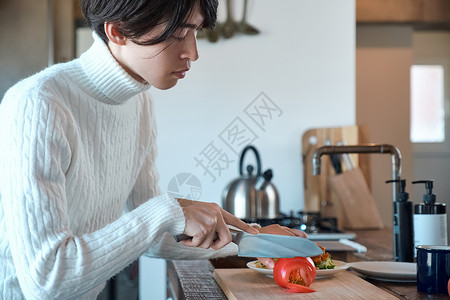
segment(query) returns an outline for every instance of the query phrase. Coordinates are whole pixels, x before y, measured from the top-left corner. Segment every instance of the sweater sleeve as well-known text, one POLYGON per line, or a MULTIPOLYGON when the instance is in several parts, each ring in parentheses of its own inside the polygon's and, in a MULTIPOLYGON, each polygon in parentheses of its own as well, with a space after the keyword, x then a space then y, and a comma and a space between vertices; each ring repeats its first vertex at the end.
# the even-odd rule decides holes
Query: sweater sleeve
POLYGON ((102 284, 137 258, 154 242, 166 232, 173 234, 180 234, 184 227, 184 219, 182 211, 176 200, 164 194, 144 203, 137 208, 97 231, 76 236, 71 230, 67 209, 65 173, 70 166, 70 147, 66 134, 70 125, 65 118, 64 109, 50 102, 35 102, 36 96, 19 99, 13 99, 18 95, 10 94, 3 101, 0 116, 0 140, 2 144, 0 148, 0 173, 2 178, 0 182, 1 200, 7 237, 16 272, 22 291, 27 299, 56 299, 77 298, 102 284))

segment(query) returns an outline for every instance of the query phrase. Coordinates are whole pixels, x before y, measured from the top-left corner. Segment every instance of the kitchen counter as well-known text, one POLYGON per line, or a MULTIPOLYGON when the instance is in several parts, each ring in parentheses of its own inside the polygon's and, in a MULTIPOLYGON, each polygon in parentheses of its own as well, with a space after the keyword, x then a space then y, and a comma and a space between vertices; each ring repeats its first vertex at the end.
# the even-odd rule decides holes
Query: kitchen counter
MULTIPOLYGON (((214 268, 246 268, 245 263, 255 258, 251 258, 229 257, 229 258, 210 260, 167 260, 167 296, 176 300, 193 299, 191 300, 206 299, 227 299, 227 298, 213 277, 214 268)), ((363 253, 348 252, 346 257, 348 262, 363 261, 393 261, 392 240, 392 229, 387 228, 380 230, 372 230, 356 231, 356 239, 355 241, 367 247, 367 252, 363 253)), ((448 296, 442 295, 428 295, 417 292, 416 283, 401 282, 401 283, 382 281, 362 277, 368 282, 395 296, 399 299, 448 299, 448 296)))

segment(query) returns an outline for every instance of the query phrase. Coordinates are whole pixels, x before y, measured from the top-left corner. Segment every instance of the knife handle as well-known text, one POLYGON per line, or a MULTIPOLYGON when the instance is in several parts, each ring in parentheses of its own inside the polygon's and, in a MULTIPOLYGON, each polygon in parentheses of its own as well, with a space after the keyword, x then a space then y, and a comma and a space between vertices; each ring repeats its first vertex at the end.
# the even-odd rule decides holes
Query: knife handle
MULTIPOLYGON (((185 240, 192 239, 192 236, 191 236, 184 234, 180 234, 174 236, 175 241, 178 242, 185 240)), ((235 242, 236 240, 237 235, 240 231, 232 229, 230 229, 230 231, 232 238, 232 242, 235 242)), ((214 238, 214 241, 218 239, 218 235, 216 231, 214 238)))

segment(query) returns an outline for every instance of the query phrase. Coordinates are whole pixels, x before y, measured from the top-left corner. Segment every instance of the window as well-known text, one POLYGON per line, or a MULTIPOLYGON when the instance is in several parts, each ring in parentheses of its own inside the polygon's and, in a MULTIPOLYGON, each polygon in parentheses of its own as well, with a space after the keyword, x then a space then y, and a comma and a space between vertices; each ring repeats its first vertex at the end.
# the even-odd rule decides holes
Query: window
POLYGON ((444 65, 413 65, 411 69, 411 130, 410 135, 412 143, 441 143, 445 142, 446 134, 446 126, 445 121, 446 117, 445 110, 445 90, 444 65))

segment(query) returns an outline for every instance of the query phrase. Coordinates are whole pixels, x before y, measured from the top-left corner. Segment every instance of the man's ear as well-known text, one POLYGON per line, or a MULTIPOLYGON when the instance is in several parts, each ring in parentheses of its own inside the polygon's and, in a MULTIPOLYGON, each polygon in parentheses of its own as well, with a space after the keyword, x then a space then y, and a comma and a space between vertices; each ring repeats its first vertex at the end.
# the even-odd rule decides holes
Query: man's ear
POLYGON ((106 22, 104 24, 104 28, 106 35, 111 42, 120 46, 122 46, 126 44, 126 38, 121 34, 120 30, 117 25, 117 24, 106 22))

